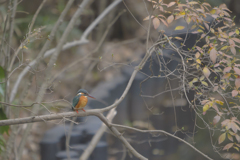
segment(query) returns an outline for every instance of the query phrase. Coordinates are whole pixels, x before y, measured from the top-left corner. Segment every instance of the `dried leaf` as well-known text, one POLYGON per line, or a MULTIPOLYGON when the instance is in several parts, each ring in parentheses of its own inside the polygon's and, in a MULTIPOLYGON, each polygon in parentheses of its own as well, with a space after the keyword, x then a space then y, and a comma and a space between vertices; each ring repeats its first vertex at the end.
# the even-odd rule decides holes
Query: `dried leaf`
POLYGON ((196 25, 194 25, 190 28, 193 29, 194 29, 198 26, 196 25))
POLYGON ((207 103, 208 102, 210 101, 208 100, 205 100, 201 101, 202 106, 203 105, 207 103))
POLYGON ((240 39, 236 38, 233 38, 231 39, 238 43, 240 43, 240 39))
POLYGON ((237 28, 235 31, 238 36, 239 34, 239 30, 237 28))
POLYGON ((207 105, 206 103, 203 107, 203 112, 206 112, 210 107, 208 102, 207 105))
POLYGON ((198 82, 198 78, 194 78, 191 82, 193 83, 198 82))
POLYGON ((217 52, 214 47, 210 52, 210 58, 213 63, 216 63, 217 56, 217 52))
POLYGON ((172 15, 170 15, 167 19, 167 23, 169 24, 174 20, 174 16, 172 15))
POLYGON ((170 7, 176 4, 176 2, 171 2, 166 6, 169 7, 170 7))
POLYGON ((236 67, 234 67, 234 70, 236 74, 240 75, 240 69, 236 67))
POLYGON ((164 19, 160 18, 160 19, 164 24, 164 25, 168 26, 168 24, 164 19))
POLYGON ((224 146, 223 150, 228 150, 233 147, 233 144, 235 143, 229 143, 225 146, 224 146))
POLYGON ((199 59, 198 59, 195 61, 199 64, 201 64, 201 60, 199 59))
POLYGON ((224 67, 223 73, 226 73, 231 71, 232 67, 226 67, 225 69, 224 67))
POLYGON ((177 30, 182 30, 186 27, 182 26, 178 26, 174 29, 177 30))
POLYGON ((184 40, 180 37, 173 37, 178 40, 184 40))
POLYGON ((225 46, 220 49, 220 50, 224 50, 228 48, 230 46, 225 46))
POLYGON ((198 51, 195 55, 196 58, 199 58, 200 57, 200 53, 198 51))
POLYGON ((159 19, 155 17, 153 20, 153 25, 156 30, 158 28, 160 24, 160 20, 159 19))
POLYGON ((236 78, 235 83, 236 88, 238 89, 240 86, 240 78, 236 78))
POLYGON ((224 103, 224 102, 219 100, 215 100, 216 103, 220 105, 223 105, 224 103))
POLYGON ((235 47, 231 46, 230 45, 230 49, 233 54, 236 55, 236 51, 235 47))
POLYGON ((238 95, 238 91, 237 90, 233 90, 232 93, 232 97, 234 97, 238 95))
POLYGON ((238 143, 240 143, 240 137, 237 133, 235 136, 236 140, 237 138, 238 143))
POLYGON ((187 3, 191 5, 198 4, 198 2, 192 1, 191 2, 187 3))
MULTIPOLYGON (((148 16, 144 18, 143 21, 148 20, 149 20, 149 16, 148 16)), ((152 19, 154 16, 151 16, 152 19)))
POLYGON ((221 78, 225 79, 229 78, 231 75, 231 73, 228 73, 224 74, 225 75, 221 78))
POLYGON ((235 134, 236 133, 237 133, 238 130, 240 130, 239 126, 235 123, 233 122, 229 123, 231 124, 231 127, 235 134))
POLYGON ((219 115, 216 115, 213 120, 213 125, 216 125, 219 121, 221 118, 219 115))
POLYGON ((224 141, 226 137, 226 133, 224 133, 220 135, 218 141, 219 145, 220 144, 224 141))
POLYGON ((211 73, 210 70, 206 67, 203 68, 203 74, 206 75, 204 76, 208 78, 211 73))

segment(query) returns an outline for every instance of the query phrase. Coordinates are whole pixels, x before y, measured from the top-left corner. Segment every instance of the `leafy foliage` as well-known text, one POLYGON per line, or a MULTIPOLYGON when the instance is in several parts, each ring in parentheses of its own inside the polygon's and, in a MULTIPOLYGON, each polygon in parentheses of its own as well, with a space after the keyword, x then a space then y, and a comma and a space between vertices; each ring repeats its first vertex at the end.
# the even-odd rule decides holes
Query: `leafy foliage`
MULTIPOLYGON (((237 50, 240 48, 239 29, 235 24, 229 13, 230 11, 225 4, 212 8, 210 4, 205 2, 190 1, 186 0, 186 3, 182 3, 178 1, 172 2, 167 4, 162 0, 155 1, 149 0, 154 10, 153 15, 147 16, 153 18, 152 22, 155 29, 159 29, 161 24, 169 27, 176 20, 183 20, 187 25, 179 25, 174 27, 174 29, 178 34, 181 30, 185 34, 191 34, 198 35, 198 38, 192 48, 188 48, 187 51, 182 49, 185 45, 186 38, 177 38, 165 35, 163 30, 159 31, 167 38, 172 50, 175 50, 182 60, 182 64, 179 71, 183 88, 182 89, 185 95, 191 90, 195 92, 194 97, 190 104, 199 118, 205 121, 204 115, 209 114, 211 117, 213 112, 212 122, 205 123, 208 128, 211 128, 212 132, 215 132, 213 128, 221 127, 221 133, 218 138, 218 143, 219 145, 228 140, 232 142, 222 147, 222 150, 228 150, 232 147, 239 152, 240 142, 240 138, 238 134, 240 131, 240 122, 237 117, 240 107, 237 103, 239 103, 240 93, 240 60, 237 55, 237 50), (182 47, 176 47, 172 41, 170 41, 174 38, 179 40, 183 40, 182 47), (200 42, 204 42, 204 45, 200 45, 200 42)), ((143 19, 148 21, 148 18, 143 19)))

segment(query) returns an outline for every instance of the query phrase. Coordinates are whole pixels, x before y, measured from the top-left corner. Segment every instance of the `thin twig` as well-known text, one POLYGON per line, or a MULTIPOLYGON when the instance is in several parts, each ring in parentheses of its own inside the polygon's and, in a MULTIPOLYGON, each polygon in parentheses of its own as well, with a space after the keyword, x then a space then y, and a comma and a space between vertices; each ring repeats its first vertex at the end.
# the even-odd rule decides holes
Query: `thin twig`
POLYGON ((162 133, 166 135, 170 136, 184 143, 189 146, 196 151, 202 155, 206 158, 210 160, 214 160, 212 159, 202 152, 200 151, 192 145, 186 141, 178 137, 163 130, 142 130, 135 128, 121 125, 113 124, 111 124, 111 125, 116 127, 128 129, 140 132, 147 133, 162 133))

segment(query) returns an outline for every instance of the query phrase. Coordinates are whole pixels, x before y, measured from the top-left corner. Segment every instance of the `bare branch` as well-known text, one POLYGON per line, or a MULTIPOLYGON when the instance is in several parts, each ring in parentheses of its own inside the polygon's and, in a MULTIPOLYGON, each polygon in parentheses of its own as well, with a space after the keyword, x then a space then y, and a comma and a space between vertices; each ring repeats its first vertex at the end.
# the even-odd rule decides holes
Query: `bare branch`
POLYGON ((177 139, 182 142, 189 146, 202 155, 206 158, 210 160, 214 160, 212 159, 206 155, 202 152, 200 151, 192 145, 186 141, 178 137, 163 130, 142 130, 135 128, 121 125, 113 124, 111 124, 111 125, 116 127, 128 129, 140 132, 147 133, 162 133, 166 135, 170 136, 176 139, 177 139))
MULTIPOLYGON (((65 50, 75 46, 85 44, 88 42, 86 39, 89 34, 96 26, 102 19, 105 16, 115 7, 123 0, 115 0, 112 4, 108 6, 104 12, 99 15, 97 19, 95 19, 93 23, 86 29, 80 39, 81 40, 66 43, 62 48, 62 50, 65 50)), ((30 66, 34 66, 35 65, 37 61, 35 60, 34 60, 19 74, 18 78, 15 83, 10 95, 10 102, 12 102, 15 97, 16 94, 20 83, 22 79, 28 72, 31 68, 30 66)), ((54 53, 56 49, 54 48, 45 52, 44 56, 43 56, 44 58, 48 57, 53 53, 54 53)))

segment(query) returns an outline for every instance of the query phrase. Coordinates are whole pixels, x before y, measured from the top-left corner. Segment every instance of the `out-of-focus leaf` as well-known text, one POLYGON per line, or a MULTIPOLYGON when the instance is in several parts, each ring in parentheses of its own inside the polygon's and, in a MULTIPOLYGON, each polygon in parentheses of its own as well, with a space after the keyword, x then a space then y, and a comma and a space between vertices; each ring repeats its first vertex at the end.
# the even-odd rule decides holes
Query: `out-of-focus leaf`
POLYGON ((233 136, 232 138, 231 134, 227 134, 228 139, 233 142, 233 136))
POLYGON ((203 108, 203 112, 206 112, 210 107, 209 103, 208 103, 204 105, 203 108))
POLYGON ((219 50, 224 50, 228 48, 230 46, 224 46, 219 50))
POLYGON ((235 136, 236 140, 237 138, 238 143, 240 143, 240 137, 237 133, 235 136))
POLYGON ((172 15, 170 15, 167 19, 167 23, 169 24, 174 20, 174 16, 172 15))
POLYGON ((233 144, 235 143, 229 143, 225 146, 224 146, 223 150, 228 150, 233 147, 233 144))
POLYGON ((205 81, 201 81, 202 84, 206 86, 208 86, 208 85, 205 81))
POLYGON ((198 59, 195 61, 199 64, 201 64, 201 60, 199 59, 198 59))
POLYGON ((226 67, 225 69, 224 67, 223 73, 226 73, 231 71, 232 67, 226 67))
POLYGON ((182 30, 186 27, 182 26, 178 26, 174 29, 177 30, 182 30))
POLYGON ((236 88, 238 89, 240 86, 240 78, 236 78, 235 83, 236 88))
POLYGON ((233 68, 236 74, 240 75, 240 69, 236 67, 233 68))
POLYGON ((237 90, 233 90, 232 93, 232 97, 234 97, 238 95, 238 91, 237 90))
POLYGON ((211 73, 210 70, 206 67, 203 68, 203 74, 206 75, 204 76, 208 78, 211 73))
POLYGON ((213 63, 216 63, 217 56, 217 52, 214 47, 210 52, 210 58, 213 63))
POLYGON ((176 4, 176 2, 171 2, 166 6, 169 7, 170 7, 176 4))
MULTIPOLYGON (((148 16, 144 18, 143 21, 148 20, 149 20, 149 16, 148 16)), ((152 19, 154 16, 151 16, 152 19)))
MULTIPOLYGON (((0 126, 0 134, 2 134, 7 133, 8 135, 9 126, 0 126)), ((6 113, 4 113, 2 108, 0 108, 0 120, 4 120, 7 119, 6 115, 4 114, 6 113)))
POLYGON ((220 105, 223 105, 224 103, 224 102, 219 100, 215 100, 216 103, 220 105))
POLYGON ((237 29, 235 30, 236 34, 240 35, 239 34, 239 30, 237 29))
POLYGON ((213 120, 213 123, 214 125, 218 123, 220 119, 221 119, 219 115, 216 115, 213 120))
POLYGON ((224 133, 220 135, 218 139, 218 143, 220 144, 224 141, 226 137, 226 133, 224 133))
POLYGON ((231 75, 231 73, 226 73, 225 75, 224 73, 223 79, 226 79, 230 77, 231 75))
POLYGON ((233 54, 236 55, 236 51, 235 47, 231 46, 230 49, 233 54))
POLYGON ((160 20, 159 19, 155 17, 153 20, 153 25, 156 30, 158 28, 160 24, 160 20))
POLYGON ((231 39, 238 43, 240 43, 240 39, 236 38, 233 38, 231 39))

